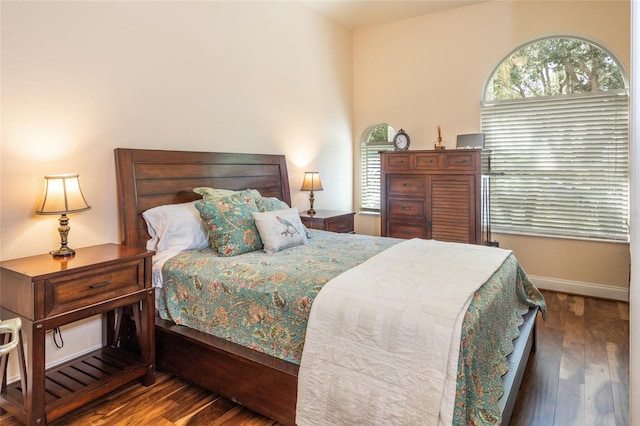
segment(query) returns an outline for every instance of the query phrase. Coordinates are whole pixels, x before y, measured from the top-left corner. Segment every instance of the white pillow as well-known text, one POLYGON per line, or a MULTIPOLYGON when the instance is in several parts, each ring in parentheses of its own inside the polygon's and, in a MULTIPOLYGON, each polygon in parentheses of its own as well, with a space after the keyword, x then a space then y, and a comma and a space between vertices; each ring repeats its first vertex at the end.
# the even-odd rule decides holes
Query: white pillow
POLYGON ((147 243, 147 249, 154 250, 158 253, 169 250, 174 250, 178 251, 194 249, 200 249, 209 247, 209 243, 206 229, 195 206, 196 201, 188 203, 165 205, 152 208, 144 211, 142 215, 146 222, 149 233, 152 238, 147 243))
POLYGON ((279 210, 264 212, 252 212, 254 220, 264 246, 264 251, 268 253, 274 253, 285 248, 306 244, 307 241, 306 230, 301 221, 297 208, 291 208, 289 209, 279 210))

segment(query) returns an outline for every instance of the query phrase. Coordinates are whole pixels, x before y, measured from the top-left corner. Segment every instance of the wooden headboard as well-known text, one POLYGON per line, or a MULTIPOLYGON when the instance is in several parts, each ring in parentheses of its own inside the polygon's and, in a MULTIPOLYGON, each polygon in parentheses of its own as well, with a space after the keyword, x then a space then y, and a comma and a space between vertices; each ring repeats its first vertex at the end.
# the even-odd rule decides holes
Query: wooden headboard
POLYGON ((285 156, 281 155, 152 150, 116 148, 115 153, 116 175, 117 180, 120 220, 123 244, 144 248, 149 237, 142 214, 147 209, 161 205, 189 202, 201 198, 191 189, 202 186, 235 190, 256 189, 265 197, 276 197, 291 205, 290 191, 285 156))

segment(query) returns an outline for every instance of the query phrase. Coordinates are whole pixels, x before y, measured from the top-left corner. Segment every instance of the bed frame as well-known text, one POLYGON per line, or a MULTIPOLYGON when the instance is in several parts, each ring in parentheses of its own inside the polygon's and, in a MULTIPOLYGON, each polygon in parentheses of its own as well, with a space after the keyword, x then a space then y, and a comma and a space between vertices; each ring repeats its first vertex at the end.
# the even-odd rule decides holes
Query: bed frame
MULTIPOLYGON (((118 148, 115 153, 120 219, 123 244, 144 248, 149 237, 141 212, 156 206, 193 201, 201 197, 191 191, 194 187, 203 186, 239 190, 250 188, 257 189, 264 196, 277 197, 291 206, 290 191, 285 157, 281 155, 247 154, 127 149, 118 148)), ((295 425, 298 366, 207 334, 163 320, 156 316, 156 363, 159 370, 169 372, 230 399, 285 425, 295 425)), ((529 355, 535 348, 535 323, 537 307, 525 314, 520 336, 514 343, 516 348, 509 358, 510 370, 504 378, 505 394, 500 402, 503 413, 502 424, 508 424, 529 355)))

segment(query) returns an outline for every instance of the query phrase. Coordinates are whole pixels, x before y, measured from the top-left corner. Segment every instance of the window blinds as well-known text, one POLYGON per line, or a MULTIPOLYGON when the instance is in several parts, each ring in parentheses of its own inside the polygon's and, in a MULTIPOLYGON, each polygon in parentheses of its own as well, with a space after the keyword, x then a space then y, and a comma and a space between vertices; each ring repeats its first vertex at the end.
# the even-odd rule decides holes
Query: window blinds
POLYGON ((361 211, 380 212, 380 172, 381 168, 380 163, 380 151, 386 151, 394 149, 392 143, 388 142, 369 142, 362 145, 361 156, 361 211))
POLYGON ((486 137, 485 148, 490 159, 491 185, 491 228, 498 232, 561 236, 622 241, 628 241, 629 189, 628 93, 623 90, 584 95, 572 95, 503 101, 483 102, 481 110, 481 125, 486 137))

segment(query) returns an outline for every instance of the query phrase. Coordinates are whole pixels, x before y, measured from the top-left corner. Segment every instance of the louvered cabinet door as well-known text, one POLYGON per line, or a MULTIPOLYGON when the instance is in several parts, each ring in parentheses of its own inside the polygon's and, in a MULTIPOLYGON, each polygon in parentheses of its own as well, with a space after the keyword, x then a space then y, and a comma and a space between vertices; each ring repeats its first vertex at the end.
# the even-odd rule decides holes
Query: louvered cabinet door
POLYGON ((430 238, 441 241, 468 243, 476 243, 475 177, 467 175, 436 175, 430 177, 428 212, 428 217, 430 228, 430 238))

